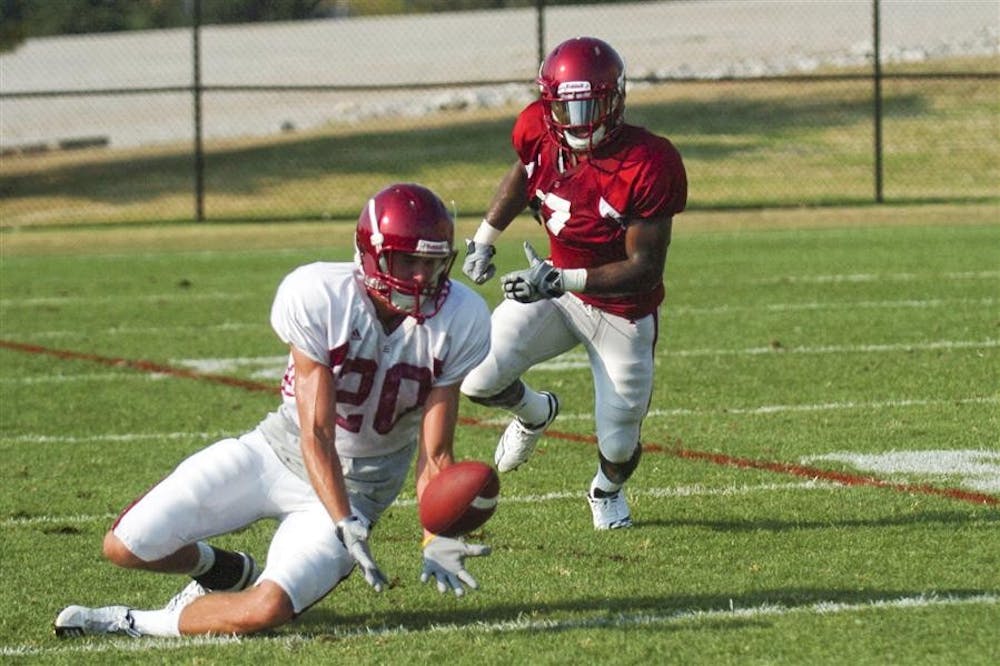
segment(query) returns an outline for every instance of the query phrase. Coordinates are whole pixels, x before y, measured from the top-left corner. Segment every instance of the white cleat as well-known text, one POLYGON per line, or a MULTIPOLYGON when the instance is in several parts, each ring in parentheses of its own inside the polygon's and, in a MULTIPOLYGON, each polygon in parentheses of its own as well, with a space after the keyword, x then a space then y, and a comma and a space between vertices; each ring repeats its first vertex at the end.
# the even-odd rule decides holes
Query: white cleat
POLYGON ((527 428, 520 419, 515 417, 504 431, 498 443, 495 453, 495 463, 499 472, 508 472, 516 469, 528 460, 542 435, 555 419, 559 411, 559 401, 555 395, 545 390, 540 393, 548 398, 549 406, 549 416, 541 426, 533 429, 527 428))
POLYGON ((129 607, 125 606, 113 606, 93 608, 74 605, 61 610, 54 623, 54 629, 56 636, 61 638, 78 637, 86 635, 114 634, 121 633, 134 637, 139 637, 139 633, 134 627, 129 607))
POLYGON ((629 528, 633 526, 629 508, 623 491, 619 490, 611 496, 601 498, 595 497, 589 492, 587 497, 593 516, 593 525, 596 530, 608 530, 629 528))

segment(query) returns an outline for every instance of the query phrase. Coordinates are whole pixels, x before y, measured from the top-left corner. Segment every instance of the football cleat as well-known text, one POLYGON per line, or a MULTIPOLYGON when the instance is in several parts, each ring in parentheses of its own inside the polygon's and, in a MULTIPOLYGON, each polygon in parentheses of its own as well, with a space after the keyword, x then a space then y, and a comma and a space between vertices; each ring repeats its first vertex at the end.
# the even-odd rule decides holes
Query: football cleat
POLYGON ((57 637, 63 638, 78 637, 86 635, 113 634, 122 633, 136 638, 141 634, 135 629, 130 611, 127 606, 113 606, 93 608, 74 605, 61 610, 54 623, 54 630, 57 637))
POLYGON ((587 497, 593 516, 593 525, 596 530, 608 530, 628 528, 633 526, 628 505, 622 489, 609 496, 605 497, 596 497, 590 492, 587 497))
POLYGON ((540 393, 548 398, 549 406, 549 416, 541 425, 535 428, 529 428, 518 418, 514 418, 503 433, 498 443, 495 453, 495 461, 498 471, 505 472, 515 470, 530 457, 543 433, 555 419, 559 411, 559 401, 555 395, 545 390, 540 393))

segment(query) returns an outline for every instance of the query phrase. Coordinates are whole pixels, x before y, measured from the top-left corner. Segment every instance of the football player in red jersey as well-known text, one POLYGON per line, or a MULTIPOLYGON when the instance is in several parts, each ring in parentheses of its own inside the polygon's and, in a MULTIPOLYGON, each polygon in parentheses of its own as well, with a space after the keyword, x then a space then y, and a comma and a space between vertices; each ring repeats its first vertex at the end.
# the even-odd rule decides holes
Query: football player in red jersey
POLYGON ((462 392, 476 403, 508 409, 515 416, 499 440, 494 459, 501 472, 513 470, 528 460, 542 434, 560 410, 556 395, 528 387, 520 377, 527 369, 582 344, 587 352, 594 382, 598 464, 587 494, 595 529, 629 528, 633 522, 622 488, 637 467, 641 454, 640 429, 651 399, 659 307, 664 297, 663 275, 674 215, 685 209, 687 191, 686 174, 679 151, 666 139, 625 121, 625 65, 611 45, 590 36, 561 42, 542 62, 537 80, 541 97, 518 114, 511 136, 518 159, 503 178, 474 239, 468 240, 463 272, 478 285, 494 276, 494 242, 520 212, 529 206, 549 236, 549 258, 542 260, 528 243, 524 244, 529 267, 500 277, 505 298, 492 314, 492 346, 489 356, 463 381, 462 392))
MULTIPOLYGON (((162 609, 138 610, 122 605, 100 607, 68 606, 58 614, 53 628, 59 637, 121 633, 129 635, 245 634, 281 626, 322 599, 357 567, 377 592, 388 585, 369 548, 370 529, 399 493, 415 457, 418 498, 437 472, 451 465, 462 378, 485 357, 489 344, 489 311, 484 301, 467 286, 449 281, 453 258, 453 221, 441 199, 423 186, 405 183, 387 187, 369 200, 356 225, 356 262, 316 262, 296 268, 280 283, 271 310, 271 326, 289 349, 289 361, 281 386, 281 404, 250 431, 199 450, 122 512, 104 538, 104 557, 123 568, 189 575, 193 580, 162 609), (239 530, 264 518, 278 522, 262 571, 250 555, 208 545, 209 538, 239 530)), ((465 557, 489 554, 489 547, 424 533, 422 580, 459 595, 478 584, 464 568, 465 557)))

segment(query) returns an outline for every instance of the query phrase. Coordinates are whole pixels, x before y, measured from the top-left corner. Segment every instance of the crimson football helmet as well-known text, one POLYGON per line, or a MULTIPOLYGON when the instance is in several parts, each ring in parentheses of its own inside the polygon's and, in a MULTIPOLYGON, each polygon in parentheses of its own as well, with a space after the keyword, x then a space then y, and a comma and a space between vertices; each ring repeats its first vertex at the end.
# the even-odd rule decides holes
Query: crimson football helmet
POLYGON ((553 49, 541 64, 537 81, 545 109, 545 119, 549 132, 563 145, 576 152, 590 152, 601 144, 613 138, 623 123, 625 94, 625 65, 618 53, 607 42, 591 37, 577 37, 563 42, 553 49))
POLYGON ((455 257, 453 220, 443 202, 430 190, 420 185, 404 183, 389 186, 372 197, 360 214, 356 231, 356 260, 362 269, 365 286, 370 295, 394 311, 411 316, 421 322, 440 311, 450 288, 449 273, 455 257))

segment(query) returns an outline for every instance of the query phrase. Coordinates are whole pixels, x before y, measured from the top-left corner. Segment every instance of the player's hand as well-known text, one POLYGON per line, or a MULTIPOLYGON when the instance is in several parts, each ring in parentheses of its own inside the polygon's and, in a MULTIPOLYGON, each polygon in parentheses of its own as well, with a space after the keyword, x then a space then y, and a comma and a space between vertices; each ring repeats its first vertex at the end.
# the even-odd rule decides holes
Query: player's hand
POLYGON ((565 291, 563 287, 561 271, 548 262, 541 260, 529 242, 524 242, 524 249, 530 268, 509 273, 501 277, 502 286, 505 298, 524 303, 529 303, 548 298, 556 298, 562 295, 565 291))
POLYGON ((478 243, 473 240, 466 239, 466 245, 467 253, 462 268, 464 274, 477 284, 483 284, 494 276, 496 269, 492 259, 496 252, 495 247, 490 244, 478 243))
POLYGON ((478 544, 467 544, 463 540, 433 535, 423 548, 423 568, 420 579, 423 584, 432 578, 436 579, 438 591, 444 593, 451 588, 456 596, 462 596, 465 592, 463 583, 471 589, 478 589, 478 583, 464 567, 464 561, 466 557, 488 556, 492 550, 489 546, 478 544))
POLYGON ((337 535, 362 571, 366 582, 379 593, 388 585, 388 581, 375 562, 368 545, 369 530, 368 525, 354 514, 343 519, 336 524, 337 535))

